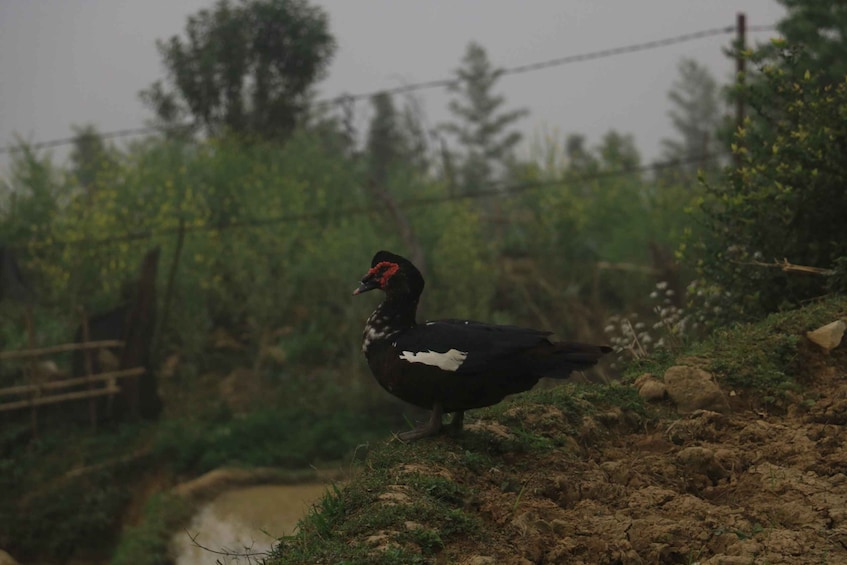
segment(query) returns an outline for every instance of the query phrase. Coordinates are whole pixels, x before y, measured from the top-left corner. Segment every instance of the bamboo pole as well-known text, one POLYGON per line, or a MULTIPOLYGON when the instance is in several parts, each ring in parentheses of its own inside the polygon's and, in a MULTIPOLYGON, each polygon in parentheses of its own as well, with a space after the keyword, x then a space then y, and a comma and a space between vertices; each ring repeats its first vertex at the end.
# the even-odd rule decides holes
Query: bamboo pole
POLYGON ((82 350, 104 348, 123 347, 125 342, 117 340, 105 340, 85 343, 71 343, 47 347, 43 348, 0 352, 0 361, 7 360, 44 356, 52 354, 78 350, 82 350))
POLYGON ((59 389, 93 382, 139 376, 146 371, 143 367, 127 369, 103 373, 86 377, 59 380, 45 383, 40 385, 22 385, 9 387, 0 389, 0 396, 14 395, 47 390, 59 389))
MULTIPOLYGON (((90 341, 90 333, 88 317, 84 309, 80 307, 82 336, 82 342, 86 343, 90 341)), ((89 397, 89 416, 92 427, 96 432, 97 424, 97 404, 95 396, 89 397)), ((93 374, 93 368, 90 349, 83 350, 85 375, 90 378, 93 374)), ((89 380, 88 387, 90 391, 95 389, 94 382, 89 380)))
MULTIPOLYGON (((34 328, 33 306, 29 305, 26 310, 25 317, 25 321, 28 338, 28 347, 32 350, 36 349, 35 333, 34 328)), ((33 438, 38 438, 39 434, 38 414, 36 406, 32 404, 30 411, 30 419, 32 434, 33 438)), ((29 362, 29 381, 32 384, 35 373, 35 362, 29 362)))
POLYGON ((54 395, 0 404, 0 412, 9 411, 22 408, 39 406, 99 396, 118 394, 119 390, 116 386, 110 388, 105 388, 73 392, 58 395, 54 395))

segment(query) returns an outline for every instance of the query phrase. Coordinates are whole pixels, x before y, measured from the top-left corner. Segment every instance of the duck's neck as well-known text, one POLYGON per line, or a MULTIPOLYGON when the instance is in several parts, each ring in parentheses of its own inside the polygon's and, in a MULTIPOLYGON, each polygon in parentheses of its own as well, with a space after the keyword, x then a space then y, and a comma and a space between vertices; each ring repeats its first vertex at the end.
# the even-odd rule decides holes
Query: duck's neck
POLYGON ((367 353, 369 346, 376 341, 387 339, 399 332, 416 326, 416 312, 419 299, 404 295, 399 296, 387 296, 384 301, 380 304, 367 320, 363 335, 363 351, 367 353))

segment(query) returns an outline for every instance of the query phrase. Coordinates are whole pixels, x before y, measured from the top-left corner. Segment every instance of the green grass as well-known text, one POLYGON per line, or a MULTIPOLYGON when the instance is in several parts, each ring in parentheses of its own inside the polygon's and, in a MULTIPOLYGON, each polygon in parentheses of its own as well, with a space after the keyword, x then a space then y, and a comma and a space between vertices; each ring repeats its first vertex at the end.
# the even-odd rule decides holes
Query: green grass
POLYGON ((139 525, 127 528, 120 540, 110 562, 113 565, 157 565, 170 562, 170 544, 176 530, 190 519, 195 510, 181 497, 161 493, 153 496, 145 506, 143 519, 139 525))
POLYGON ((805 333, 847 315, 847 298, 840 296, 815 302, 803 308, 774 314, 757 323, 735 324, 717 329, 706 339, 694 345, 678 358, 662 353, 633 365, 628 369, 625 380, 632 381, 640 374, 648 372, 661 376, 667 368, 679 362, 685 363, 685 357, 694 357, 703 363, 703 368, 711 372, 724 387, 747 390, 754 393, 767 402, 773 402, 790 390, 798 390, 806 369, 809 348, 816 346, 807 345, 805 333))
POLYGON ((305 563, 426 563, 452 540, 477 536, 480 528, 479 519, 464 508, 473 494, 457 480, 440 475, 436 470, 445 466, 463 452, 461 446, 436 440, 414 444, 390 443, 370 452, 366 466, 357 479, 343 489, 335 488, 324 497, 301 522, 295 535, 282 539, 267 562, 276 564, 305 563), (379 497, 398 492, 398 500, 386 500, 379 497), (387 537, 369 542, 367 538, 380 533, 387 537), (420 467, 404 468, 406 461, 418 463, 420 467), (385 544, 380 552, 375 549, 381 543, 385 544))

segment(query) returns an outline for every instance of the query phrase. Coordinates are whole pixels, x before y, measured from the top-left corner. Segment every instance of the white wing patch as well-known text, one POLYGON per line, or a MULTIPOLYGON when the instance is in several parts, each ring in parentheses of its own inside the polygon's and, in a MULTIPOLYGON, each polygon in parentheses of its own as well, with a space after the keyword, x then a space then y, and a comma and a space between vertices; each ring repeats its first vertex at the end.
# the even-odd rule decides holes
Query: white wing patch
POLYGON ((409 351, 403 351, 399 358, 412 363, 422 363, 427 365, 439 367, 440 369, 448 371, 455 371, 459 369, 469 353, 451 349, 444 353, 431 351, 413 353, 409 351))

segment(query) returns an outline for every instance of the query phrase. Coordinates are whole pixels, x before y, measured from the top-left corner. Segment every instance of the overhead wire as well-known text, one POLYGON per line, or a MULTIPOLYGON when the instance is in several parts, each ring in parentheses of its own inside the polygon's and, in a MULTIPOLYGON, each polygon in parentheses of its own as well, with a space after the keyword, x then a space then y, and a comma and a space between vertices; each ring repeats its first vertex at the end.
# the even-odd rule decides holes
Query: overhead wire
MULTIPOLYGON (((735 32, 735 26, 718 27, 650 41, 566 56, 502 69, 501 76, 521 74, 577 63, 661 48, 710 37, 729 34, 735 32)), ((455 78, 445 78, 415 83, 358 94, 342 95, 314 102, 316 107, 321 107, 354 102, 369 99, 378 94, 400 94, 428 89, 449 87, 457 82, 455 78)), ((163 128, 155 126, 146 126, 112 131, 99 134, 103 139, 113 139, 138 136, 159 132, 163 128)), ((67 137, 26 144, 25 148, 34 149, 51 148, 74 143, 76 137, 67 137)), ((747 32, 757 32, 772 31, 776 29, 775 25, 747 26, 747 32)), ((8 145, 0 148, 0 154, 23 150, 19 145, 8 145)), ((184 127, 184 124, 176 127, 184 127)))

